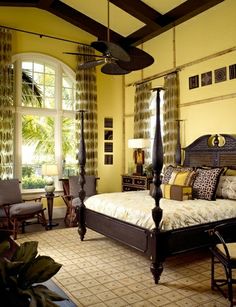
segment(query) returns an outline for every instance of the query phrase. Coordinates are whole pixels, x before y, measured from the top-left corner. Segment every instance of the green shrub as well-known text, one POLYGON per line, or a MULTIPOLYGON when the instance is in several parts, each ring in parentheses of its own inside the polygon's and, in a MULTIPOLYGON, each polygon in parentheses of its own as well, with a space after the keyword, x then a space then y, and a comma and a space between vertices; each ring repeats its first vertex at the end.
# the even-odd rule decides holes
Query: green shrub
POLYGON ((22 178, 22 188, 25 189, 35 189, 44 188, 46 184, 46 180, 43 178, 34 176, 30 177, 26 176, 22 178))

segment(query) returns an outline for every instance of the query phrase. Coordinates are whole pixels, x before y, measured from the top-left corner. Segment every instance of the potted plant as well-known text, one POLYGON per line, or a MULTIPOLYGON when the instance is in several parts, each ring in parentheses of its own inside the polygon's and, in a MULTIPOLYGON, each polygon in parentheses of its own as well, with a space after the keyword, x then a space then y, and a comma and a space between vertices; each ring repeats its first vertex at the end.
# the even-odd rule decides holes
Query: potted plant
POLYGON ((42 283, 49 279, 58 272, 62 265, 54 261, 51 257, 39 255, 37 250, 38 242, 34 241, 26 242, 20 245, 18 245, 12 240, 1 234, 0 237, 0 289, 1 305, 11 307, 46 307, 59 306, 52 302, 54 301, 59 301, 67 299, 60 296, 46 287, 42 283))

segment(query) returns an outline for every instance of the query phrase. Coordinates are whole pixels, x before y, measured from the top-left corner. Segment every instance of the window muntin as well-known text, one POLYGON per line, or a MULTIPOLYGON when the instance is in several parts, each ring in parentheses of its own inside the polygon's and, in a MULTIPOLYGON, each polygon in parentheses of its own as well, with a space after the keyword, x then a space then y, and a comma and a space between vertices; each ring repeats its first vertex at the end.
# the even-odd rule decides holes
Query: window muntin
POLYGON ((29 104, 24 102, 31 102, 30 107, 36 107, 55 108, 55 87, 56 73, 55 68, 47 64, 41 62, 33 61, 32 62, 28 61, 22 61, 22 82, 30 89, 25 98, 27 99, 22 99, 22 105, 25 106, 29 104), (41 104, 40 105, 36 99, 35 100, 36 96, 42 98, 41 104), (23 76, 27 76, 30 78, 24 82, 23 76), (34 89, 39 89, 38 94, 34 89))
MULTIPOLYGON (((46 56, 32 54, 28 55, 23 54, 16 56, 15 66, 16 72, 20 77, 22 81, 22 86, 17 86, 15 91, 20 91, 21 95, 16 93, 17 101, 16 118, 17 120, 16 127, 21 128, 16 131, 16 151, 22 154, 16 154, 15 160, 16 162, 15 174, 22 182, 22 188, 28 190, 43 188, 45 185, 45 180, 41 174, 41 168, 44 163, 57 163, 59 171, 59 175, 57 179, 61 177, 65 159, 70 174, 75 173, 77 168, 75 137, 75 110, 75 74, 67 67, 57 60, 46 56), (69 136, 64 135, 70 130, 69 136), (70 148, 67 147, 70 140, 70 148)), ((58 181, 55 186, 58 187, 58 181)))

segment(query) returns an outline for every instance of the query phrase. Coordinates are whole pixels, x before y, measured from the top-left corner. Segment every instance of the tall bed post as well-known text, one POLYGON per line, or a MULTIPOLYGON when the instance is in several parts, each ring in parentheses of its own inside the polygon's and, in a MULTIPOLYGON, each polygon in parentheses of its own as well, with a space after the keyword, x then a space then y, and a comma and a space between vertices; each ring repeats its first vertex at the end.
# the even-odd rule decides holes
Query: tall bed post
POLYGON ((160 115, 160 92, 164 88, 156 88, 155 91, 157 91, 156 102, 156 126, 153 146, 152 163, 153 168, 154 176, 153 180, 154 186, 152 193, 152 197, 154 198, 155 202, 155 206, 152 210, 152 216, 155 223, 155 229, 153 229, 151 236, 151 240, 155 241, 153 245, 156 248, 153 248, 151 256, 151 265, 150 269, 153 275, 156 284, 159 282, 160 276, 163 270, 163 259, 158 255, 160 255, 159 247, 159 240, 156 240, 157 236, 159 232, 159 225, 162 218, 162 210, 159 204, 160 200, 162 197, 162 193, 160 185, 161 185, 161 173, 163 165, 163 149, 161 132, 160 115))
POLYGON ((79 192, 80 204, 76 209, 76 213, 78 224, 78 232, 80 236, 81 241, 83 241, 86 232, 85 219, 85 213, 84 215, 85 207, 84 202, 85 196, 86 194, 84 189, 85 179, 85 172, 86 156, 86 152, 84 136, 84 116, 85 110, 80 110, 79 113, 81 116, 81 130, 80 135, 79 150, 78 154, 79 170, 79 184, 81 188, 79 192))

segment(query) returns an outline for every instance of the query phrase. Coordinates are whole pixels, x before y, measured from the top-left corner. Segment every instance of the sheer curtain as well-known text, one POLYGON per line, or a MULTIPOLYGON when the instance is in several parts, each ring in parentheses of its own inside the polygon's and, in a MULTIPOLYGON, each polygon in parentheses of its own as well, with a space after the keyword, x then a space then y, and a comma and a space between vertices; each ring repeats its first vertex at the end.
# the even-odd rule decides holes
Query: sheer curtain
MULTIPOLYGON (((147 82, 142 84, 136 85, 135 95, 134 106, 134 138, 139 138, 150 139, 150 120, 151 116, 150 103, 151 93, 152 95, 151 86, 151 82, 147 82)), ((146 151, 145 156, 145 160, 146 164, 151 162, 150 153, 150 149, 149 147, 146 151)))
POLYGON ((178 73, 173 73, 165 76, 164 87, 165 91, 164 94, 163 117, 164 124, 163 129, 163 141, 164 161, 164 165, 175 164, 175 156, 177 143, 178 133, 178 124, 177 120, 179 119, 179 86, 178 73))
MULTIPOLYGON (((84 134, 86 150, 86 164, 85 169, 87 175, 97 175, 97 151, 98 145, 97 140, 98 136, 97 127, 97 93, 96 72, 96 68, 82 69, 79 68, 79 64, 83 63, 86 61, 90 61, 96 59, 92 57, 95 54, 93 49, 88 46, 78 46, 78 53, 92 54, 89 56, 78 56, 78 64, 76 72, 76 110, 86 110, 84 117, 84 134)), ((76 118, 77 131, 76 138, 78 142, 77 147, 79 149, 80 129, 80 122, 78 114, 76 118)))
POLYGON ((13 79, 12 56, 12 49, 11 44, 12 40, 12 36, 10 31, 6 29, 0 28, 0 178, 2 179, 13 176, 13 130, 14 126, 13 107, 13 79))

